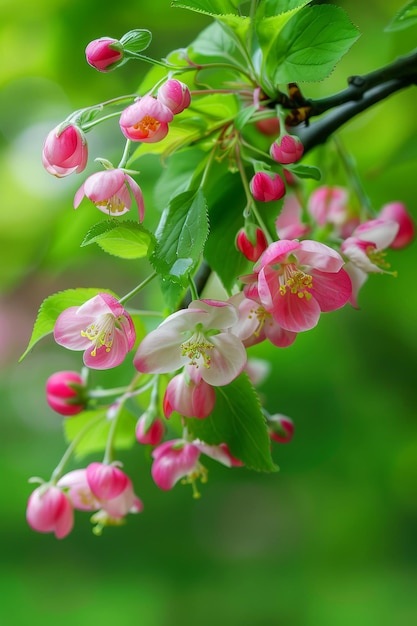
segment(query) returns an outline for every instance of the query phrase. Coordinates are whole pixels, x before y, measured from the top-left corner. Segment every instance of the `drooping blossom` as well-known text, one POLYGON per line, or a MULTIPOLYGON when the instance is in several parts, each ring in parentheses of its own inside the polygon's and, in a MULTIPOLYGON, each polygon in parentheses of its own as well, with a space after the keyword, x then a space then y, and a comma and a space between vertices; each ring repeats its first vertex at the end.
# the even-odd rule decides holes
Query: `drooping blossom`
POLYGON ((68 125, 64 127, 61 123, 49 133, 46 138, 44 143, 42 155, 42 163, 46 170, 51 174, 59 178, 67 176, 74 172, 79 173, 85 169, 88 158, 88 144, 84 133, 81 128, 73 124, 68 125))
POLYGON ((229 330, 236 323, 238 316, 235 307, 222 301, 206 300, 196 300, 191 303, 188 308, 175 312, 164 320, 159 327, 147 335, 140 344, 134 359, 134 365, 139 372, 150 373, 169 373, 185 367, 188 375, 193 382, 197 384, 203 379, 210 385, 217 386, 227 385, 241 373, 246 363, 246 351, 240 339, 229 330))
POLYGON ((173 114, 171 110, 157 99, 150 95, 146 95, 136 101, 125 109, 120 116, 120 125, 122 133, 130 140, 151 143, 160 141, 168 134, 168 124, 173 120, 173 114))
POLYGON ((154 446, 160 443, 164 434, 165 429, 164 424, 161 418, 157 417, 149 424, 147 424, 147 416, 145 412, 138 420, 135 431, 136 439, 139 443, 152 445, 154 446))
POLYGON ((405 205, 400 202, 391 202, 382 207, 379 214, 379 218, 387 220, 393 220, 398 224, 399 228, 396 236, 393 241, 388 246, 393 249, 400 249, 406 246, 413 241, 415 234, 415 225, 405 205))
POLYGON ((267 339, 274 345, 278 347, 287 347, 293 344, 297 336, 296 332, 289 331, 281 327, 276 321, 271 313, 267 311, 263 305, 258 301, 246 297, 243 291, 229 298, 229 302, 233 304, 238 310, 239 318, 237 324, 232 328, 233 332, 239 336, 246 348, 257 344, 267 339))
POLYGON ((249 261, 256 262, 264 251, 268 246, 268 243, 264 231, 258 227, 254 227, 254 233, 252 238, 248 236, 247 229, 245 228, 240 229, 236 238, 236 245, 239 250, 249 261))
POLYGON ((281 176, 276 173, 257 172, 252 178, 250 182, 250 190, 255 200, 263 202, 266 202, 278 200, 285 195, 285 184, 281 176))
POLYGON ((268 416, 267 421, 268 429, 270 437, 275 441, 281 443, 287 443, 291 441, 293 437, 294 431, 294 424, 292 420, 288 417, 284 415, 280 414, 275 414, 271 416, 268 416))
POLYGON ((132 177, 121 169, 107 169, 90 175, 76 193, 74 199, 74 208, 77 209, 84 197, 92 201, 99 210, 111 217, 123 215, 130 210, 133 196, 138 207, 139 215, 139 221, 142 221, 144 217, 144 204, 143 195, 140 187, 132 177))
POLYGON ((187 85, 176 79, 168 79, 158 90, 156 99, 169 109, 171 110, 174 115, 181 113, 184 110, 189 107, 191 100, 191 96, 190 91, 187 85))
MULTIPOLYGON (((243 465, 241 461, 232 456, 226 444, 213 445, 209 445, 197 439, 191 442, 188 442, 182 439, 176 439, 164 443, 154 449, 152 455, 154 460, 151 471, 153 480, 160 489, 165 490, 172 489, 179 480, 184 478, 195 487, 195 482, 198 477, 205 483, 207 471, 199 462, 200 455, 204 454, 219 462, 227 467, 238 466, 243 465)), ((194 491, 195 495, 198 497, 198 492, 194 491)))
POLYGON ((58 539, 63 538, 69 534, 73 527, 73 508, 69 499, 59 487, 51 485, 42 485, 33 491, 29 498, 26 513, 26 519, 31 528, 38 532, 47 533, 54 533, 58 539))
POLYGON ((208 417, 214 409, 216 398, 214 388, 203 379, 196 383, 187 377, 184 373, 180 373, 170 380, 165 391, 163 402, 164 414, 168 419, 174 410, 182 415, 189 418, 193 417, 201 419, 208 417))
POLYGON ((349 276, 343 268, 344 260, 335 250, 319 242, 308 240, 299 241, 293 240, 281 240, 271 244, 255 266, 253 275, 240 278, 247 283, 244 290, 248 298, 258 300, 267 312, 272 314, 273 318, 282 329, 296 333, 313 328, 318 322, 321 312, 333 311, 345 305, 351 296, 352 288, 349 276))
POLYGON ((104 37, 91 41, 87 46, 85 51, 87 63, 101 72, 107 72, 113 69, 117 66, 119 61, 123 59, 123 45, 118 40, 108 37, 104 37))
POLYGON ((310 194, 307 204, 307 211, 320 227, 331 225, 334 229, 338 236, 345 238, 350 236, 355 227, 359 224, 359 216, 353 212, 350 206, 348 190, 345 187, 324 185, 317 188, 310 194))
POLYGON ((71 350, 84 350, 84 364, 93 369, 107 369, 118 366, 124 359, 135 343, 135 330, 131 317, 115 297, 106 293, 100 293, 79 307, 75 306, 67 308, 59 315, 54 328, 54 338, 57 343, 71 350))
POLYGON ((46 383, 46 398, 49 405, 53 410, 62 415, 67 416, 75 415, 81 412, 86 407, 85 394, 85 384, 83 379, 78 372, 70 371, 60 371, 53 374, 49 377, 46 383))
POLYGON ((94 496, 100 500, 109 500, 118 497, 127 487, 130 480, 124 472, 114 465, 96 462, 93 462, 86 467, 86 476, 88 484, 94 496))
POLYGON ((302 221, 302 207, 296 194, 294 193, 288 193, 284 199, 283 206, 281 211, 275 222, 276 230, 280 239, 297 239, 305 236, 311 230, 310 226, 302 221))
POLYGON ((297 136, 285 134, 274 142, 272 144, 270 148, 270 155, 275 161, 281 164, 292 164, 299 160, 302 156, 304 151, 304 147, 301 141, 297 136))
POLYGON ((360 289, 367 279, 369 273, 390 273, 390 266, 385 259, 385 249, 390 246, 395 239, 399 229, 398 223, 392 220, 387 220, 379 218, 374 220, 370 220, 361 224, 353 231, 352 236, 347 238, 341 245, 341 251, 348 260, 345 267, 351 279, 352 285, 352 294, 350 299, 350 303, 357 308, 357 297, 360 289))

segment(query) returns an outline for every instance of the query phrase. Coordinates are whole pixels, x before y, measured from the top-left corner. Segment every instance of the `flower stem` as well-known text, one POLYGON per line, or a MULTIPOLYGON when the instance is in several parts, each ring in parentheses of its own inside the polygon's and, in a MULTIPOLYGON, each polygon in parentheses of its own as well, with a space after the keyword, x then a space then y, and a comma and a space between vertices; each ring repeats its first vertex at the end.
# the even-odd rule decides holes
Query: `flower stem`
POLYGON ((157 272, 156 271, 151 274, 130 292, 124 296, 118 301, 122 304, 123 304, 129 300, 133 297, 138 293, 157 276, 157 272))

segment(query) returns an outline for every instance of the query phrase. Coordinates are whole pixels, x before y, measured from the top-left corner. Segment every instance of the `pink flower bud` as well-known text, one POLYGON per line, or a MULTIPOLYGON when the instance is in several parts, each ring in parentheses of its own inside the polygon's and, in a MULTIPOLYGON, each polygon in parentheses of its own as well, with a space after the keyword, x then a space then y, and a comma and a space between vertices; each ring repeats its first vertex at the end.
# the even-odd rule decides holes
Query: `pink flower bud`
POLYGON ((389 247, 395 249, 399 249, 405 247, 414 239, 415 229, 414 223, 409 214, 405 205, 399 202, 393 202, 385 205, 381 209, 379 217, 383 219, 395 221, 399 226, 399 229, 395 238, 391 243, 389 247))
POLYGON ((106 37, 89 42, 85 51, 87 63, 101 72, 107 72, 114 68, 117 63, 123 58, 123 46, 118 40, 106 37))
POLYGON ((173 114, 179 114, 190 105, 191 99, 190 91, 187 85, 175 79, 168 79, 159 89, 157 95, 158 102, 160 102, 171 110, 173 114))
POLYGON ((270 136, 278 136, 280 132, 280 123, 278 118, 274 117, 260 120, 258 120, 255 124, 257 128, 263 135, 270 136))
POLYGON ((136 428, 136 438, 138 443, 145 444, 149 444, 154 446, 160 443, 164 434, 164 430, 165 430, 163 422, 160 418, 156 418, 150 425, 147 429, 146 427, 147 415, 143 414, 139 419, 136 428))
POLYGON ((69 371, 61 371, 53 374, 49 377, 46 383, 46 398, 49 405, 53 410, 62 415, 69 416, 75 415, 81 412, 85 407, 86 403, 84 398, 85 386, 83 379, 77 372, 69 371))
POLYGON ((304 151, 304 147, 300 139, 294 135, 284 135, 282 138, 277 140, 271 145, 270 152, 272 158, 279 163, 284 164, 289 164, 294 163, 300 159, 304 151))
POLYGON ((87 481, 93 495, 100 500, 110 500, 119 496, 126 488, 130 482, 130 480, 127 475, 115 466, 102 463, 94 462, 87 467, 86 475, 87 481))
POLYGON ((173 411, 175 411, 186 417, 195 417, 201 419, 207 418, 214 409, 216 398, 214 388, 203 379, 198 383, 193 382, 192 380, 186 381, 184 374, 178 374, 169 382, 165 392, 163 403, 165 416, 169 418, 173 411))
POLYGON ((73 509, 69 500, 66 496, 58 487, 42 485, 35 490, 29 498, 26 513, 26 519, 31 528, 38 532, 47 533, 53 532, 58 539, 63 538, 71 532, 73 525, 73 509))
POLYGON ((60 124, 48 134, 44 143, 42 158, 43 165, 48 172, 57 177, 64 177, 74 172, 79 173, 85 169, 88 157, 88 148, 85 136, 83 132, 77 125, 68 125, 62 131, 60 124))
POLYGON ((281 443, 286 443, 290 442, 293 437, 294 425, 291 419, 283 415, 277 414, 269 417, 268 422, 270 437, 275 441, 281 443))
POLYGON ((273 173, 269 174, 265 172, 259 172, 255 174, 250 182, 250 189, 253 196, 257 201, 266 202, 278 200, 285 195, 285 184, 281 176, 273 173))
POLYGON ((151 471, 153 480, 160 489, 165 490, 171 489, 180 479, 197 470, 200 451, 193 443, 188 443, 181 440, 168 441, 155 448, 152 454, 154 460, 151 471))
POLYGON ((249 261, 256 262, 268 246, 268 243, 265 235, 262 229, 256 227, 255 235, 256 239, 256 243, 253 243, 247 234, 245 228, 242 228, 238 233, 236 239, 236 245, 239 250, 249 261))

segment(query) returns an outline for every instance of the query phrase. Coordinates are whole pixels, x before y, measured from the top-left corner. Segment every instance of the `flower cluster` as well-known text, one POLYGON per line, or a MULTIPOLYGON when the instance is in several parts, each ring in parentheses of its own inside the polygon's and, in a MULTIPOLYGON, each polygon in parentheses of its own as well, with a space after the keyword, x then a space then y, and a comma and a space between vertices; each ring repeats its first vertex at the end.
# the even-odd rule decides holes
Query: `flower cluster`
MULTIPOLYGON (((206 482, 211 461, 229 468, 245 465, 259 471, 273 471, 272 446, 292 441, 295 422, 275 408, 270 412, 258 388, 271 364, 250 359, 252 346, 268 341, 277 348, 289 348, 300 334, 316 328, 322 314, 341 310, 346 304, 358 308, 359 291, 371 274, 392 274, 386 253, 410 244, 414 237, 414 224, 404 203, 391 201, 376 212, 358 191, 359 182, 346 171, 343 185, 315 184, 321 178, 318 167, 300 163, 308 149, 294 128, 310 108, 295 84, 288 84, 288 95, 272 85, 268 95, 260 88, 269 82, 257 68, 269 66, 256 57, 247 71, 241 64, 218 62, 188 49, 169 55, 143 83, 139 94, 115 98, 72 114, 46 136, 41 159, 47 172, 59 178, 85 171, 89 158, 86 134, 107 118, 118 118, 117 131, 124 148, 117 166, 101 156, 94 159, 104 168, 85 177, 72 202, 75 210, 87 199, 106 216, 93 230, 95 240, 111 240, 113 229, 118 228, 110 253, 125 259, 147 257, 153 272, 121 298, 108 289, 81 289, 55 294, 45 315, 41 309, 29 348, 50 330, 57 344, 69 350, 82 352, 83 370, 55 372, 46 381, 46 403, 67 420, 69 447, 48 481, 42 481, 29 497, 26 520, 34 530, 63 538, 72 531, 75 510, 91 512, 96 535, 107 525, 121 525, 129 513, 139 513, 143 507, 130 477, 120 469, 118 450, 131 440, 148 450, 150 473, 156 486, 165 492, 181 482, 192 485, 194 497, 199 497, 197 481, 206 482), (157 153, 164 158, 163 188, 168 198, 155 233, 148 231, 144 194, 130 165, 140 156, 157 153), (161 312, 132 309, 128 303, 157 276, 165 297, 161 312), (103 459, 67 472, 68 458, 83 449, 84 436, 96 442, 88 451, 103 449, 103 459), (127 384, 107 389, 91 380, 103 370, 118 368, 121 376, 130 371, 127 384), (138 212, 138 221, 123 219, 133 206, 138 212), (108 105, 113 111, 108 115, 102 114, 108 105)), ((150 44, 151 34, 143 29, 129 32, 120 39, 105 37, 90 42, 85 51, 89 66, 106 73, 133 59, 153 60, 140 54, 150 44)))

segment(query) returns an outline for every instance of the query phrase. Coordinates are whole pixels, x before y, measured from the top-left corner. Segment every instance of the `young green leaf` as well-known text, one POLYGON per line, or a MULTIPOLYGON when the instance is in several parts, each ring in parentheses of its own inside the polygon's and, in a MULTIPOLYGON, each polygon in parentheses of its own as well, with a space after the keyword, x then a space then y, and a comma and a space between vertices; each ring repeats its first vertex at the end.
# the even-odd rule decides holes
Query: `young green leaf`
POLYGON ((293 164, 285 166, 290 172, 300 178, 311 179, 318 181, 321 179, 321 172, 319 168, 315 166, 303 164, 293 164))
POLYGON ((135 221, 108 221, 100 222, 92 227, 88 232, 81 245, 84 246, 96 243, 105 251, 115 256, 126 259, 136 259, 146 257, 152 251, 154 244, 154 236, 145 228, 135 221))
POLYGON ((327 77, 333 70, 337 63, 359 37, 359 33, 343 9, 330 5, 306 6, 293 15, 289 21, 285 24, 272 46, 266 62, 266 71, 270 80, 276 84, 307 81, 319 81, 327 77))
POLYGON ((150 45, 152 38, 152 34, 149 30, 145 29, 136 29, 130 31, 124 35, 120 40, 120 42, 123 46, 124 50, 130 52, 135 53, 139 53, 144 50, 150 45))
POLYGON ((171 4, 173 7, 177 7, 187 9, 209 15, 215 15, 238 14, 237 8, 242 0, 172 0, 171 4))
POLYGON ((156 271, 165 279, 184 285, 188 282, 188 276, 195 268, 201 257, 208 234, 207 204, 201 189, 197 191, 185 191, 172 199, 169 206, 165 211, 156 235, 158 240, 154 251, 150 259, 156 271))
POLYGON ((37 342, 52 332, 57 318, 66 309, 72 306, 80 306, 99 293, 109 293, 114 296, 117 297, 113 292, 107 289, 89 288, 79 288, 77 289, 69 289, 52 295, 45 299, 40 306, 29 343, 25 351, 20 358, 18 362, 22 361, 37 342))
POLYGON ((417 0, 413 0, 403 6, 395 15, 388 25, 383 29, 387 32, 402 30, 409 27, 413 26, 417 24, 417 0))
POLYGON ((189 430, 193 435, 209 444, 215 444, 226 443, 232 455, 239 459, 250 469, 268 472, 275 471, 279 468, 272 461, 270 450, 270 440, 266 424, 257 395, 247 375, 243 373, 231 383, 225 386, 216 388, 216 402, 214 410, 208 418, 189 420, 189 430))

